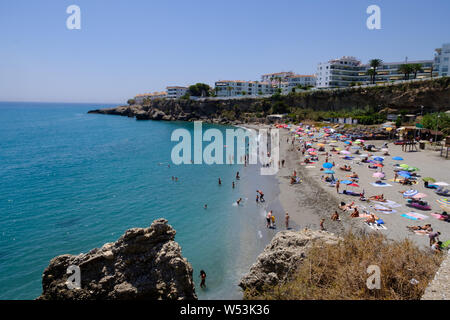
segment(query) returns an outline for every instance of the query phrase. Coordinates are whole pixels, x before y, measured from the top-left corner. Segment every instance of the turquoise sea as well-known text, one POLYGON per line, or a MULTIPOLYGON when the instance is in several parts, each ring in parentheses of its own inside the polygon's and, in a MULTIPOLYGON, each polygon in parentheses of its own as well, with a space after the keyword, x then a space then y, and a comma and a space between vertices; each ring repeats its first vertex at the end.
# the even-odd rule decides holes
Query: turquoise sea
MULTIPOLYGON (((155 218, 165 217, 177 232, 175 240, 182 246, 183 255, 193 264, 197 293, 200 299, 221 299, 240 298, 241 294, 237 284, 240 278, 249 268, 275 231, 265 229, 264 208, 257 206, 254 200, 256 189, 262 185, 273 185, 273 177, 257 176, 255 166, 244 168, 240 165, 175 165, 170 163, 171 150, 176 143, 170 141, 171 132, 179 127, 193 131, 193 123, 179 122, 138 121, 127 117, 87 114, 88 110, 112 106, 91 104, 40 103, 13 103, 1 102, 0 107, 0 299, 35 299, 41 292, 41 275, 51 258, 64 253, 77 254, 116 240, 130 227, 148 227, 155 218), (207 290, 198 288, 200 268, 207 272, 207 290), (231 186, 237 170, 242 177, 233 190, 231 186), (238 208, 232 204, 240 197, 249 199, 238 208), (180 177, 178 182, 171 181, 172 176, 180 177), (218 187, 219 176, 224 184, 218 187), (206 202, 208 209, 202 208, 206 202)), ((276 187, 265 191, 270 204, 275 207, 276 187)), ((215 126, 224 132, 225 127, 215 126)), ((204 124, 205 128, 214 127, 204 124)))

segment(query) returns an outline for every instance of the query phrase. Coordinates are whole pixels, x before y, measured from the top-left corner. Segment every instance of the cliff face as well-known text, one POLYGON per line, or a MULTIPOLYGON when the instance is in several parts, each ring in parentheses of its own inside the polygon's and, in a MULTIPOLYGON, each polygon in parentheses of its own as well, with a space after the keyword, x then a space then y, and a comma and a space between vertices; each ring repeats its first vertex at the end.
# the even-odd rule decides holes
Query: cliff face
POLYGON ((42 282, 43 290, 42 294, 38 299, 47 300, 128 299, 197 299, 192 275, 193 271, 189 262, 182 257, 180 245, 174 241, 175 231, 164 218, 154 221, 149 228, 135 228, 127 230, 116 242, 104 244, 101 248, 96 248, 84 254, 74 255, 63 255, 53 258, 43 274, 42 282), (81 288, 69 289, 66 283, 68 279, 67 268, 73 265, 78 266, 80 270, 81 288))
POLYGON ((305 230, 298 231, 286 231, 278 232, 272 240, 258 257, 257 262, 251 267, 250 272, 241 279, 239 286, 245 290, 247 289, 259 291, 263 290, 267 286, 273 286, 289 280, 305 257, 305 253, 312 243, 319 241, 331 244, 336 244, 339 238, 332 234, 324 231, 305 230))
MULTIPOLYGON (((439 79, 386 86, 340 90, 319 90, 281 96, 278 101, 283 102, 292 109, 308 109, 330 111, 346 110, 362 108, 369 106, 378 111, 385 108, 415 112, 420 111, 422 105, 426 111, 444 111, 450 109, 450 77, 439 79)), ((232 123, 237 120, 248 122, 261 121, 261 114, 267 113, 276 101, 269 98, 253 99, 210 100, 166 100, 162 99, 153 101, 148 105, 121 106, 116 108, 93 110, 89 113, 111 114, 134 117, 139 120, 163 120, 170 121, 177 120, 188 121, 201 120, 214 123, 232 123)))

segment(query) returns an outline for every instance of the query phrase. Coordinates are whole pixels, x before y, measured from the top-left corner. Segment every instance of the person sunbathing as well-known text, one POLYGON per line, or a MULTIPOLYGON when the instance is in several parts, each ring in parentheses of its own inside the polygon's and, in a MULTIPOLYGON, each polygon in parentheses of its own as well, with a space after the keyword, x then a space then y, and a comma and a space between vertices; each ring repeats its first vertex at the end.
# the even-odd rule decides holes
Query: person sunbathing
POLYGON ((353 208, 354 204, 354 202, 350 203, 351 204, 346 204, 343 202, 342 201, 339 207, 341 210, 346 211, 347 211, 353 208))
POLYGON ((359 212, 357 208, 358 207, 355 207, 353 212, 351 213, 351 217, 354 218, 359 217, 359 212))
POLYGON ((366 219, 366 223, 371 224, 375 224, 376 222, 376 218, 374 214, 370 214, 370 217, 366 219))
POLYGON ((408 229, 412 231, 423 231, 421 230, 429 232, 432 231, 431 224, 427 224, 423 226, 407 226, 408 229))
POLYGON ((380 194, 382 195, 377 195, 369 197, 369 200, 381 202, 386 202, 386 199, 384 198, 384 194, 380 194))
POLYGON ((350 178, 355 179, 359 179, 359 177, 357 173, 355 172, 352 173, 354 174, 347 176, 350 178))
POLYGON ((339 215, 337 211, 336 210, 332 216, 331 215, 331 220, 334 221, 338 221, 340 220, 339 215))
POLYGON ((412 181, 407 178, 404 179, 400 180, 399 179, 399 183, 403 185, 412 185, 412 181))
POLYGON ((346 165, 345 165, 342 167, 341 165, 340 169, 344 171, 351 171, 351 167, 346 165))

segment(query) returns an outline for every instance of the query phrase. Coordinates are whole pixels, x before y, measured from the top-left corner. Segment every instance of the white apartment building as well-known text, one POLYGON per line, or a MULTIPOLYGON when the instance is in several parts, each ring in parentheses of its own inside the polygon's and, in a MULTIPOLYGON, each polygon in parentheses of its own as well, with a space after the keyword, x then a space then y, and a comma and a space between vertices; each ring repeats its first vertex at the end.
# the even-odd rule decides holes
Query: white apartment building
POLYGON ((365 76, 365 71, 361 64, 361 61, 351 56, 344 56, 343 58, 330 60, 327 62, 320 63, 318 64, 316 76, 317 80, 317 87, 320 88, 339 87, 343 87, 347 86, 352 82, 356 82, 361 81, 362 77, 365 76))
MULTIPOLYGON (((370 77, 368 74, 368 70, 372 67, 368 64, 362 64, 361 61, 351 56, 345 56, 339 59, 334 59, 320 64, 319 62, 316 75, 318 88, 332 88, 347 87, 353 84, 366 84, 370 83, 370 77)), ((398 71, 401 65, 406 64, 419 64, 422 66, 422 70, 416 74, 418 79, 423 78, 427 78, 431 76, 433 65, 433 60, 420 60, 416 61, 394 62, 383 62, 381 66, 376 69, 376 83, 385 82, 390 82, 404 79, 404 74, 398 71)), ((437 76, 438 72, 433 72, 433 76, 437 76)), ((410 74, 410 79, 413 79, 414 74, 410 74)))
POLYGON ((187 87, 177 86, 168 86, 167 88, 166 86, 167 94, 167 98, 174 99, 178 99, 185 95, 188 89, 187 87))
POLYGON ((275 73, 263 74, 261 77, 261 81, 263 82, 267 82, 278 86, 281 79, 281 82, 286 82, 288 77, 296 75, 291 71, 287 72, 281 72, 275 73))
POLYGON ((217 97, 226 97, 248 95, 258 95, 271 94, 273 93, 273 89, 271 84, 267 82, 250 81, 234 80, 223 80, 215 82, 215 89, 217 97))
POLYGON ((434 62, 434 71, 436 71, 437 72, 439 76, 448 76, 449 74, 450 60, 450 43, 445 43, 447 44, 443 44, 442 48, 439 48, 435 50, 436 52, 434 62))
POLYGON ((153 100, 159 98, 167 98, 167 92, 163 91, 161 92, 157 92, 141 94, 136 95, 134 99, 136 104, 142 104, 146 98, 147 99, 153 100))

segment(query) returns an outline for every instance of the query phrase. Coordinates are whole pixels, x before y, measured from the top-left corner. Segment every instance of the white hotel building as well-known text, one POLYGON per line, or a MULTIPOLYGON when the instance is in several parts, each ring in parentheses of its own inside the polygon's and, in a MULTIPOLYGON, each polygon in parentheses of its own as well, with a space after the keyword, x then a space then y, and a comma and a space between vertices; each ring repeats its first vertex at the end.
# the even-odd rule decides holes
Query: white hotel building
POLYGON ((267 82, 250 81, 234 80, 223 80, 215 82, 215 89, 217 97, 226 97, 248 95, 256 95, 273 94, 273 88, 271 84, 267 82))
MULTIPOLYGON (((354 84, 366 84, 370 83, 370 77, 367 73, 370 68, 371 68, 369 64, 362 64, 361 61, 351 56, 345 56, 339 59, 334 59, 320 64, 319 62, 316 75, 318 88, 331 88, 348 87, 354 84)), ((377 68, 376 82, 390 82, 404 79, 404 74, 398 72, 400 66, 407 63, 410 64, 422 64, 422 71, 417 73, 417 77, 418 79, 430 77, 433 66, 433 60, 420 60, 418 61, 396 62, 383 62, 381 66, 377 68)), ((433 72, 433 76, 437 76, 438 72, 433 72)), ((411 74, 410 77, 411 80, 415 75, 411 74)))
POLYGON ((281 78, 281 82, 286 82, 288 78, 295 75, 292 71, 288 71, 290 72, 281 72, 275 73, 263 74, 261 77, 261 81, 276 85, 278 86, 281 78))
POLYGON ((167 94, 167 98, 174 99, 178 99, 185 95, 188 90, 188 88, 187 87, 177 86, 168 86, 167 88, 166 86, 167 94))
POLYGON ((439 76, 449 76, 450 60, 450 43, 445 43, 447 44, 443 44, 442 48, 435 49, 436 53, 434 61, 435 65, 434 71, 436 71, 437 72, 439 76))

